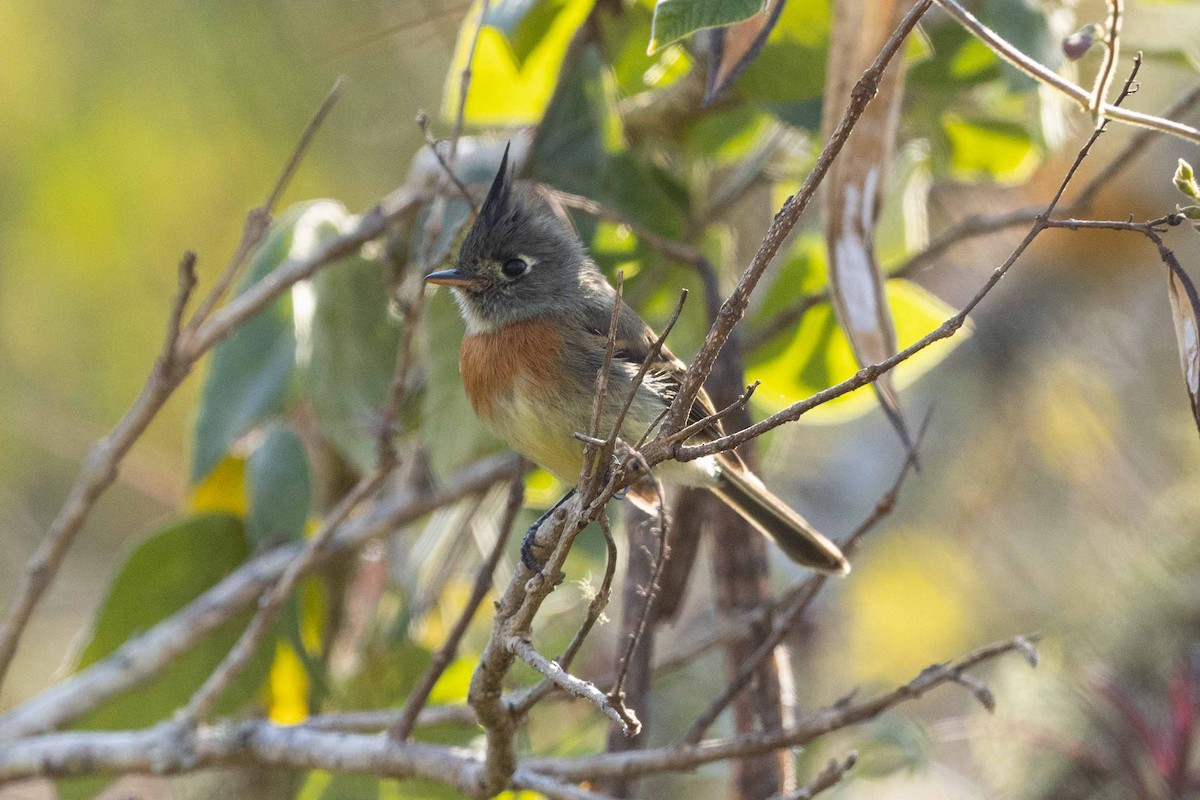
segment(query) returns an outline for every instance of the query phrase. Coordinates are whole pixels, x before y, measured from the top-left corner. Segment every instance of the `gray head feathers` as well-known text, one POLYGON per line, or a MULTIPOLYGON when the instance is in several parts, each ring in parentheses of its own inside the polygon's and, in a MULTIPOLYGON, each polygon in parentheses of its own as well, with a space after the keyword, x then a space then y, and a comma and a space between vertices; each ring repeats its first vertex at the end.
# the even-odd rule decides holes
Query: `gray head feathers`
POLYGON ((509 169, 507 147, 503 159, 477 217, 467 234, 458 253, 456 269, 474 282, 470 287, 455 288, 455 296, 471 328, 492 329, 509 323, 554 313, 571 313, 571 304, 579 300, 581 284, 603 281, 577 234, 534 187, 515 181, 509 169))

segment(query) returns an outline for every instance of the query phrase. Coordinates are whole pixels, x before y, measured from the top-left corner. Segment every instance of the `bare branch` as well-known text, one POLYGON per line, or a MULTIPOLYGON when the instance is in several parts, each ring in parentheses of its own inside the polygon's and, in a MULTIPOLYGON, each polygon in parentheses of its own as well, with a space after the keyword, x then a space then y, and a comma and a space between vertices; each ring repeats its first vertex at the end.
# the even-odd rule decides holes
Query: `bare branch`
POLYGON ((841 762, 833 758, 811 784, 793 791, 778 795, 768 800, 810 800, 826 790, 838 784, 849 770, 853 768, 857 762, 858 757, 857 752, 851 751, 841 762))
MULTIPOLYGON (((454 171, 451 165, 443 156, 438 148, 438 143, 433 136, 429 128, 429 121, 426 113, 422 111, 417 114, 416 121, 423 135, 426 144, 449 179, 454 185, 470 208, 472 217, 477 216, 479 212, 478 204, 454 171)), ((457 137, 451 140, 451 158, 453 159, 456 151, 457 137)))
MULTIPOLYGON (((678 460, 685 461, 731 449, 787 422, 793 421, 820 405, 871 383, 883 374, 935 342, 953 336, 965 323, 967 317, 999 282, 1040 233, 1052 225, 1052 216, 1068 186, 1106 126, 1102 125, 1093 131, 1079 151, 1048 205, 1037 217, 1026 235, 1001 265, 996 268, 972 298, 955 314, 933 331, 889 358, 865 367, 850 378, 824 390, 736 433, 695 445, 673 445, 671 455, 678 460)), ((1140 59, 1136 59, 1120 99, 1128 95, 1140 64, 1140 59)), ((653 459, 659 457, 657 453, 647 454, 653 459)))
POLYGON ((614 683, 608 694, 609 701, 620 708, 625 709, 624 699, 625 695, 624 686, 634 653, 647 629, 655 601, 660 591, 660 584, 664 568, 670 556, 670 551, 667 545, 667 520, 665 506, 665 493, 661 482, 651 474, 648 479, 652 481, 657 499, 657 534, 658 552, 654 562, 637 622, 627 639, 624 649, 618 663, 614 683))
POLYGON ((58 733, 24 739, 0 750, 0 783, 30 777, 63 777, 119 773, 177 774, 219 765, 252 762, 263 766, 369 772, 396 777, 420 777, 446 784, 470 795, 478 789, 479 760, 460 749, 420 743, 399 743, 383 737, 317 731, 305 726, 284 727, 257 720, 187 729, 170 722, 139 731, 58 733))
POLYGON ((544 796, 550 800, 617 800, 609 795, 605 795, 570 784, 559 781, 529 770, 518 768, 513 775, 512 781, 514 788, 532 790, 544 796))
POLYGON ((573 676, 559 665, 538 653, 529 640, 522 638, 513 638, 508 645, 509 649, 535 670, 572 696, 587 700, 597 706, 608 718, 621 727, 628 736, 635 736, 642 726, 633 712, 615 704, 612 699, 593 684, 573 676))
POLYGON ((219 697, 252 658, 255 650, 270 630, 277 616, 299 579, 315 565, 322 551, 351 513, 381 485, 387 473, 376 470, 363 478, 337 505, 284 571, 268 593, 260 601, 258 611, 235 645, 196 692, 179 716, 179 720, 192 723, 206 719, 219 697))
POLYGON ((457 146, 463 130, 465 117, 465 110, 472 73, 472 67, 483 27, 486 23, 490 0, 481 0, 480 13, 478 24, 475 29, 465 64, 460 77, 460 92, 459 103, 451 136, 450 159, 451 165, 455 160, 457 153, 457 146))
POLYGON ((1120 48, 1120 33, 1123 16, 1123 8, 1124 0, 1108 0, 1110 14, 1106 30, 1107 34, 1102 62, 1096 78, 1090 102, 1090 110, 1098 126, 1103 124, 1106 118, 1105 109, 1108 94, 1115 76, 1115 68, 1119 58, 1120 48))
MULTIPOLYGON (((141 684, 160 673, 172 661, 239 612, 253 604, 297 558, 303 546, 298 544, 271 550, 243 565, 180 611, 120 646, 111 654, 0 716, 0 742, 10 742, 20 737, 51 730, 81 717, 108 699, 141 684)), ((435 510, 485 490, 519 471, 518 460, 508 455, 481 460, 459 471, 448 480, 444 489, 429 495, 405 489, 381 499, 370 511, 350 520, 320 555, 314 568, 377 537, 388 535, 435 510)))
MULTIPOLYGON (((1089 109, 1093 94, 1080 86, 1069 81, 1023 53, 981 22, 955 0, 936 0, 937 4, 1004 60, 1039 82, 1053 88, 1077 102, 1083 109, 1089 109)), ((1101 117, 1166 133, 1191 142, 1200 142, 1200 130, 1188 125, 1168 119, 1124 109, 1112 104, 1105 103, 1100 107, 1101 117)))
POLYGON ((0 686, 15 656, 19 641, 40 599, 55 577, 67 553, 99 497, 115 481, 122 460, 190 370, 193 362, 179 358, 177 350, 181 334, 181 320, 196 283, 194 254, 188 252, 178 265, 178 288, 170 310, 162 350, 137 398, 111 432, 92 447, 67 498, 19 579, 11 606, 0 627, 0 686))
POLYGON ((307 124, 264 203, 248 213, 242 235, 233 255, 213 287, 201 302, 188 323, 188 328, 191 332, 210 315, 231 288, 249 255, 261 242, 266 233, 277 205, 307 152, 316 134, 339 99, 346 82, 345 76, 340 76, 307 124))
POLYGON ((493 547, 479 569, 468 600, 442 646, 433 654, 429 665, 407 697, 399 719, 388 731, 389 736, 398 740, 404 740, 408 738, 431 691, 439 678, 455 657, 460 643, 485 596, 492 586, 494 572, 510 536, 516 517, 520 510, 524 495, 524 469, 519 469, 512 479, 503 518, 493 547))
MULTIPOLYGON (((773 618, 771 630, 741 667, 737 674, 692 725, 681 740, 686 743, 695 743, 701 740, 711 725, 724 710, 751 682, 761 664, 772 655, 783 639, 799 622, 817 594, 830 577, 826 574, 818 573, 811 576, 789 595, 773 618)), ((915 466, 916 460, 929 420, 928 414, 914 440, 912 448, 890 489, 879 499, 871 512, 839 547, 848 558, 852 554, 863 537, 892 512, 907 477, 915 466)), ((747 626, 746 631, 753 630, 752 626, 747 626)))

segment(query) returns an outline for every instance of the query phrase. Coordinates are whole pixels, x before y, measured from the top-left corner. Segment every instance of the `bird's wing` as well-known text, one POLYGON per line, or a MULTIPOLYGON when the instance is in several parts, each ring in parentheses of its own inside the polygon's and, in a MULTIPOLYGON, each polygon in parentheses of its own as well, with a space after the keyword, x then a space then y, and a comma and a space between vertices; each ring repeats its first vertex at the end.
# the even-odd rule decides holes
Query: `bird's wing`
MULTIPOLYGON (((613 360, 630 366, 636 372, 650 355, 657 335, 632 308, 622 302, 614 341, 613 360)), ((647 384, 657 388, 665 404, 672 402, 680 387, 687 366, 663 344, 647 371, 647 384)), ((601 349, 606 346, 611 322, 611 306, 606 310, 599 307, 584 315, 582 320, 587 334, 596 338, 601 349)), ((716 409, 707 393, 702 388, 689 410, 688 423, 692 424, 713 416, 716 409)), ((719 420, 712 420, 698 436, 702 438, 715 438, 725 435, 719 420)))

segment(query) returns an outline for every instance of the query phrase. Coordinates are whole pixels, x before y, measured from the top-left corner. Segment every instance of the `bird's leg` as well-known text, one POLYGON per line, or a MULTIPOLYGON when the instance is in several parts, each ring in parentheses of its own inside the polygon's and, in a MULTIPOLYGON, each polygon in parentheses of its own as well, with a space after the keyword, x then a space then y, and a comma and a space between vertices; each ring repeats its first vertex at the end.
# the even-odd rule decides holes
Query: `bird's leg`
POLYGON ((549 518, 576 493, 576 489, 572 488, 550 508, 535 520, 526 533, 521 544, 521 561, 529 569, 541 575, 541 565, 533 551, 535 544, 535 535, 542 524, 549 518))

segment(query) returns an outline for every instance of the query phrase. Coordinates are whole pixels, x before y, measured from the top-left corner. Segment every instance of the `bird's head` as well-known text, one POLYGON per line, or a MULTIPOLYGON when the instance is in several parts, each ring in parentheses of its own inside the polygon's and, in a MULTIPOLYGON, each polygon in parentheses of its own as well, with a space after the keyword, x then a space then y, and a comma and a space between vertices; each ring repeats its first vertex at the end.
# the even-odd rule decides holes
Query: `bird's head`
POLYGON ((453 267, 426 275, 427 283, 451 286, 470 333, 487 332, 512 323, 556 313, 569 313, 580 292, 581 278, 586 271, 594 269, 577 234, 532 187, 515 183, 508 169, 508 148, 478 215, 463 242, 453 267))

